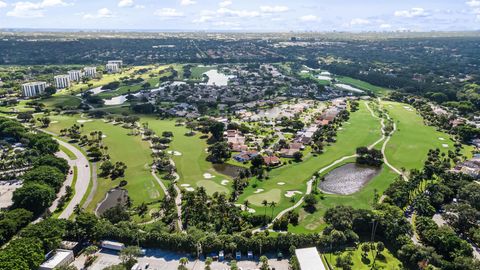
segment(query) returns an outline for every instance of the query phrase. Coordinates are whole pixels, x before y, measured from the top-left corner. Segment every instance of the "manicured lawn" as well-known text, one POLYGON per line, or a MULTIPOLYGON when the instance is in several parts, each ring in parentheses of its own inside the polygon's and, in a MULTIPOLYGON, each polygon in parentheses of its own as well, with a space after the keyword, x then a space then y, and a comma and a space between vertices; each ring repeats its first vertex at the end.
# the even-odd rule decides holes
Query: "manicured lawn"
POLYGON ((254 204, 256 198, 261 196, 272 189, 282 189, 281 198, 274 212, 276 213, 294 204, 294 200, 298 200, 302 194, 295 195, 293 200, 284 196, 287 191, 300 191, 303 195, 306 190, 306 183, 316 171, 330 164, 340 158, 354 154, 357 147, 370 145, 381 137, 381 133, 379 120, 372 117, 363 102, 360 102, 359 111, 352 113, 349 121, 343 125, 342 129, 338 131, 337 138, 337 142, 329 146, 325 147, 325 152, 317 156, 309 155, 304 158, 304 161, 297 163, 293 162, 277 169, 273 169, 269 174, 269 179, 261 181, 253 179, 238 200, 241 202, 247 200, 252 203, 252 209, 263 212, 263 206, 254 204), (258 193, 254 193, 258 189, 262 189, 265 191, 258 193), (254 183, 258 186, 253 187, 254 183))
MULTIPOLYGON (((134 205, 137 205, 143 202, 147 203, 158 200, 164 196, 163 192, 158 184, 150 174, 150 166, 152 159, 150 155, 151 151, 147 142, 141 140, 140 136, 128 136, 129 130, 122 128, 121 126, 103 122, 103 120, 93 120, 90 122, 85 122, 82 132, 84 134, 89 134, 93 131, 102 131, 106 136, 103 140, 105 145, 108 146, 108 152, 113 162, 120 161, 126 163, 128 167, 124 179, 129 182, 125 187, 128 191, 134 205)), ((98 182, 97 191, 91 203, 87 209, 94 210, 99 202, 103 200, 107 191, 119 184, 122 179, 112 180, 98 177, 98 182)), ((67 128, 76 123, 79 124, 76 120, 84 120, 77 115, 73 116, 57 115, 50 118, 59 122, 50 125, 48 130, 59 134, 61 128, 67 128)), ((100 165, 101 164, 97 164, 97 169, 100 165)))
POLYGON ((67 154, 67 155, 71 160, 75 160, 77 158, 76 155, 67 148, 62 145, 60 145, 60 150, 66 154, 67 154))
MULTIPOLYGON (((348 252, 352 252, 352 260, 354 264, 351 269, 360 270, 368 270, 372 269, 374 257, 372 252, 368 252, 367 256, 362 256, 363 252, 358 244, 358 248, 351 248, 346 251, 329 254, 328 253, 323 255, 324 259, 329 262, 330 266, 332 266, 334 270, 341 270, 342 268, 336 267, 336 258, 340 256, 345 256, 348 252)), ((396 258, 393 255, 389 250, 385 248, 385 249, 377 258, 375 262, 376 269, 394 270, 398 270, 402 269, 402 265, 400 261, 396 258)))
POLYGON ((80 105, 81 103, 81 98, 75 96, 63 94, 58 93, 60 94, 55 94, 55 95, 45 99, 41 99, 39 102, 43 103, 48 108, 53 109, 61 106, 70 107, 76 107, 80 105))
POLYGON ((189 130, 183 126, 176 126, 174 120, 157 120, 151 117, 142 117, 142 122, 148 122, 150 128, 155 131, 160 137, 163 131, 171 131, 175 135, 168 150, 180 152, 180 156, 172 156, 177 168, 177 171, 180 177, 179 184, 180 189, 186 187, 182 185, 190 185, 193 189, 201 186, 205 187, 208 194, 212 194, 217 191, 227 193, 231 190, 232 180, 230 177, 216 172, 211 163, 205 160, 207 156, 206 149, 208 146, 204 139, 200 139, 200 135, 190 137, 185 135, 189 130), (209 179, 204 177, 205 173, 210 174, 215 177, 209 179), (229 180, 228 185, 221 185, 222 180, 229 180))
POLYGON ((340 82, 343 83, 351 85, 360 89, 365 90, 371 91, 376 94, 381 96, 386 94, 388 91, 392 91, 389 89, 373 85, 369 83, 359 80, 353 78, 340 76, 336 76, 335 79, 340 82))
POLYGON ((216 69, 216 66, 195 66, 191 68, 191 75, 190 79, 198 80, 202 80, 203 78, 203 73, 213 69, 216 69))
MULTIPOLYGON (((397 131, 392 137, 386 149, 386 155, 390 163, 399 169, 403 167, 407 169, 418 169, 422 167, 427 158, 427 154, 430 149, 439 149, 445 152, 449 150, 455 150, 451 136, 443 132, 437 131, 435 127, 428 126, 424 125, 422 117, 416 111, 412 106, 400 103, 390 102, 382 102, 384 107, 397 124, 397 131)), ((463 155, 471 156, 472 146, 464 146, 463 155)))

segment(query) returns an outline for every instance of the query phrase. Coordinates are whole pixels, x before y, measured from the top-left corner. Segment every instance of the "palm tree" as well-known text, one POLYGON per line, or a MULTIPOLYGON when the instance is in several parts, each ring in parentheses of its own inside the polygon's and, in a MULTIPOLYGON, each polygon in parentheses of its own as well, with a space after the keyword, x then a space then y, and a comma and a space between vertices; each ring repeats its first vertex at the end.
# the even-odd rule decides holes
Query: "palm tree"
POLYGON ((180 264, 178 268, 180 270, 188 269, 186 267, 186 266, 189 262, 188 258, 184 257, 180 258, 179 262, 180 264))
POLYGON ((248 211, 249 209, 250 204, 248 200, 245 200, 243 204, 244 206, 244 211, 248 211))
POLYGON ((213 259, 211 257, 207 257, 205 261, 205 270, 209 270, 211 269, 210 265, 213 263, 213 259))
POLYGON ((276 206, 276 202, 272 201, 273 202, 269 202, 271 203, 269 204, 272 209, 272 220, 273 218, 273 213, 276 206))
POLYGON ((264 210, 264 216, 266 216, 266 208, 268 204, 267 200, 263 200, 262 203, 262 204, 265 208, 264 207, 265 212, 264 210))

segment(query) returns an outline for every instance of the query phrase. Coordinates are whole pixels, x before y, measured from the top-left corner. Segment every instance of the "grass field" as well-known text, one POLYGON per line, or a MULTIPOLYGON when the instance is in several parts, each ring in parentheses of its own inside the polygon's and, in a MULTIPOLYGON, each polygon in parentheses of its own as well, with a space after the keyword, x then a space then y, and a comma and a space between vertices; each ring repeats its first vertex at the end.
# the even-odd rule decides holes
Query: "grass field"
POLYGON ((80 105, 81 103, 81 99, 82 98, 71 95, 62 94, 58 93, 48 98, 39 100, 41 103, 45 104, 46 107, 52 109, 62 106, 69 107, 76 107, 80 105))
MULTIPOLYGON (((150 155, 151 151, 147 142, 141 140, 140 136, 129 136, 128 133, 130 131, 119 126, 103 122, 103 120, 93 120, 90 122, 85 122, 82 132, 84 134, 88 134, 93 131, 102 131, 106 136, 103 140, 105 145, 108 146, 108 152, 113 162, 118 161, 122 161, 126 163, 128 167, 124 179, 129 183, 124 187, 128 190, 134 206, 144 202, 148 203, 159 199, 163 197, 163 192, 150 173, 150 166, 152 159, 150 155)), ((122 179, 111 180, 99 177, 97 191, 91 203, 87 209, 94 210, 98 202, 104 199, 106 192, 119 184, 122 179)), ((71 116, 57 115, 50 118, 59 122, 50 125, 48 130, 59 134, 60 129, 69 127, 78 122, 76 120, 86 120, 76 116, 71 116)))
MULTIPOLYGON (((445 152, 449 150, 454 151, 453 141, 451 140, 451 136, 443 132, 437 131, 435 127, 428 126, 424 125, 422 117, 409 105, 392 102, 382 102, 384 107, 397 124, 397 131, 391 139, 386 149, 386 155, 390 163, 397 168, 417 169, 422 167, 427 157, 428 150, 437 148, 445 152)), ((471 156, 472 146, 464 146, 463 154, 467 156, 471 156)))
POLYGON ((180 177, 179 186, 181 189, 183 185, 189 185, 194 188, 201 186, 206 187, 207 193, 212 194, 217 191, 227 193, 230 191, 232 182, 230 177, 216 172, 210 163, 206 160, 207 154, 205 150, 208 147, 204 139, 200 139, 200 135, 190 137, 183 135, 189 131, 183 126, 176 126, 174 120, 156 120, 150 117, 142 117, 142 122, 148 122, 150 128, 156 132, 156 134, 161 135, 163 131, 169 131, 173 132, 174 136, 173 140, 170 144, 169 150, 181 153, 181 156, 172 156, 177 168, 177 171, 180 177), (212 174, 213 178, 207 180, 204 176, 205 173, 212 174), (222 180, 230 180, 226 186, 221 184, 222 180))
POLYGON ((202 80, 203 78, 203 73, 208 72, 206 71, 212 70, 218 68, 215 66, 195 66, 191 68, 191 75, 190 79, 197 80, 202 80))
POLYGON ((67 148, 62 145, 60 145, 60 150, 66 154, 67 154, 67 155, 71 160, 75 160, 77 158, 75 154, 67 148))
MULTIPOLYGON (((241 202, 247 200, 251 202, 252 208, 263 213, 263 207, 260 202, 264 200, 271 201, 275 201, 279 204, 275 209, 274 214, 294 204, 291 200, 284 195, 288 191, 299 191, 305 194, 306 188, 306 183, 316 171, 330 164, 340 158, 354 154, 357 147, 370 145, 381 137, 380 124, 378 119, 373 118, 366 108, 365 104, 361 101, 359 111, 352 113, 349 121, 343 125, 342 129, 338 131, 337 138, 337 142, 329 146, 325 147, 325 151, 323 154, 316 156, 311 155, 304 158, 303 162, 289 164, 277 169, 272 170, 269 174, 269 180, 250 180, 250 184, 239 198, 241 202), (280 198, 267 192, 274 189, 281 189, 281 194, 280 198), (264 191, 256 194, 257 189, 263 189, 264 191), (257 184, 256 189, 251 185, 257 184), (279 182, 285 185, 278 185, 279 182), (262 198, 258 205, 259 198, 262 198)), ((298 194, 293 197, 297 199, 302 196, 298 194)))
POLYGON ((336 76, 335 79, 340 82, 343 83, 356 87, 363 90, 371 91, 376 94, 382 96, 386 94, 390 89, 385 88, 373 85, 369 83, 359 80, 348 77, 340 76, 336 76))
POLYGON ((389 270, 398 270, 402 269, 402 265, 400 261, 396 258, 393 255, 387 248, 380 254, 384 256, 378 256, 375 262, 375 267, 377 268, 372 268, 373 264, 374 257, 372 253, 368 251, 368 255, 364 257, 359 244, 357 248, 353 248, 343 252, 339 252, 331 254, 329 253, 323 255, 324 260, 328 261, 331 267, 332 266, 334 270, 339 270, 343 269, 335 266, 336 262, 336 258, 340 256, 345 256, 349 252, 351 252, 352 256, 353 265, 351 269, 360 270, 380 269, 389 270))

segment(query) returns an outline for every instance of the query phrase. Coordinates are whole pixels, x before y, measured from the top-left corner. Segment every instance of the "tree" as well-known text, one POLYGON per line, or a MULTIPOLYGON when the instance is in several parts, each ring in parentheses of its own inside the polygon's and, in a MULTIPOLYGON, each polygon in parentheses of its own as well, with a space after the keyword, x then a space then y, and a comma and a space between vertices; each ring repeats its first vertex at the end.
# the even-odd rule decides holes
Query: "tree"
POLYGON ((273 213, 276 206, 276 202, 274 201, 273 201, 269 203, 270 207, 271 209, 272 207, 272 220, 273 218, 273 213))
POLYGON ((122 263, 127 269, 131 269, 134 264, 136 263, 137 259, 141 254, 141 251, 139 247, 135 246, 128 246, 120 251, 119 256, 119 257, 122 262, 122 263))
POLYGON ((178 270, 187 270, 187 269, 186 265, 190 262, 189 261, 187 257, 182 257, 181 259, 180 257, 179 263, 180 265, 178 266, 178 270))
POLYGON ((33 213, 37 215, 43 212, 52 202, 55 198, 55 191, 50 187, 44 184, 40 183, 26 183, 20 188, 14 191, 12 199, 14 208, 23 208, 33 212, 33 213))
POLYGON ((113 207, 106 210, 102 215, 102 217, 108 219, 111 223, 115 224, 121 221, 126 221, 130 220, 130 216, 123 205, 117 204, 117 205, 113 207))
POLYGON ((213 137, 216 142, 221 141, 223 138, 223 133, 225 126, 222 122, 214 122, 214 123, 210 125, 209 130, 213 137))
POLYGON ((264 210, 264 216, 266 216, 266 211, 268 203, 268 201, 267 200, 263 200, 262 203, 262 204, 264 207, 265 212, 264 210))
POLYGON ((100 171, 100 176, 105 177, 109 175, 111 175, 110 174, 114 168, 114 166, 110 160, 107 160, 103 162, 100 167, 101 173, 100 171))
POLYGON ((210 154, 207 158, 207 160, 213 163, 224 163, 229 157, 230 159, 231 154, 230 150, 226 142, 217 142, 208 148, 208 150, 210 154))
POLYGON ((317 199, 314 194, 310 194, 306 195, 304 200, 305 204, 305 208, 310 211, 313 212, 316 210, 317 199))
POLYGON ((293 156, 293 157, 296 162, 300 162, 301 161, 303 157, 303 153, 299 151, 298 151, 294 153, 293 156))
POLYGON ((205 270, 211 270, 211 264, 213 263, 213 259, 211 257, 207 257, 205 261, 205 270))
POLYGON ((78 268, 72 265, 64 265, 62 266, 60 266, 53 269, 55 270, 78 270, 78 268))
POLYGON ((55 167, 55 168, 59 169, 62 173, 66 174, 69 170, 70 167, 68 163, 65 159, 56 157, 52 155, 43 155, 35 159, 33 163, 34 167, 45 166, 55 167))
POLYGON ((0 269, 37 269, 44 260, 44 255, 41 241, 37 238, 17 238, 19 239, 12 240, 6 248, 0 251, 0 269), (9 266, 10 268, 5 267, 9 266))
POLYGON ((57 167, 45 166, 40 166, 33 169, 24 174, 22 177, 25 183, 30 183, 34 182, 46 184, 55 189, 56 193, 60 189, 65 179, 65 174, 62 173, 57 167))
POLYGON ((260 269, 263 270, 269 270, 270 268, 269 269, 268 258, 265 256, 261 256, 260 259, 261 266, 260 269))
POLYGON ((237 270, 239 269, 237 265, 237 261, 236 260, 232 260, 230 263, 230 270, 237 270))

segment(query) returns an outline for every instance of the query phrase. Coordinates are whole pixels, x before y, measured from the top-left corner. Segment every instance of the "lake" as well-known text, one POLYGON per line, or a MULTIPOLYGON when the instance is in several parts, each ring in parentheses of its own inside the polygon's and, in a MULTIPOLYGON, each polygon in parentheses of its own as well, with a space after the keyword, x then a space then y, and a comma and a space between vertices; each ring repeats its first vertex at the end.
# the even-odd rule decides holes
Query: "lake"
POLYGON ((380 173, 381 169, 373 167, 358 165, 355 163, 348 163, 331 171, 325 176, 325 180, 319 183, 319 188, 326 193, 345 195, 349 195, 354 193, 360 190, 372 179, 380 173))

